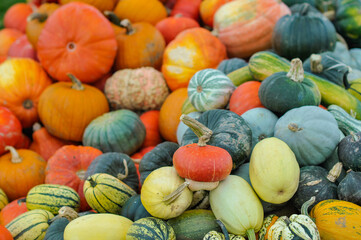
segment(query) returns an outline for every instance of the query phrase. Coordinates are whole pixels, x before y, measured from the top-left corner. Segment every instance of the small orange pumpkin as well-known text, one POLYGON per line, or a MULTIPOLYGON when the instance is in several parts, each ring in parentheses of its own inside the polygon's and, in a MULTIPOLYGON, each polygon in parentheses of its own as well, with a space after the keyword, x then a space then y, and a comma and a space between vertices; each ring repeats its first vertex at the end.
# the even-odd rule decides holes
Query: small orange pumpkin
POLYGON ((220 7, 226 3, 234 0, 203 0, 200 6, 200 15, 204 23, 209 26, 213 28, 213 21, 214 15, 219 8, 220 7))
POLYGON ((15 146, 22 138, 22 127, 20 122, 17 118, 8 108, 0 106, 0 155, 1 155, 6 152, 5 147, 6 146, 15 146))
POLYGON ((118 1, 119 0, 59 0, 60 4, 64 5, 65 4, 76 1, 78 2, 82 2, 93 6, 99 10, 101 12, 108 10, 113 10, 115 7, 118 1))
POLYGON ((9 28, 5 28, 1 30, 0 31, 0 47, 1 45, 0 52, 0 56, 6 58, 8 53, 9 49, 14 42, 24 34, 18 30, 9 28))
POLYGON ((35 60, 37 60, 37 54, 35 50, 31 44, 28 40, 26 35, 25 34, 19 38, 15 41, 13 43, 10 47, 8 52, 8 56, 14 58, 29 58, 35 60))
POLYGON ((24 33, 26 28, 27 22, 27 18, 33 11, 33 9, 30 4, 24 3, 17 3, 13 5, 6 11, 6 12, 4 16, 4 24, 5 28, 9 28, 16 29, 24 33))
POLYGON ((162 138, 160 134, 159 127, 159 119, 160 111, 158 110, 153 110, 145 112, 144 113, 140 115, 140 119, 143 123, 145 127, 146 131, 146 136, 142 146, 142 148, 153 146, 155 146, 162 142, 162 138))
POLYGON ((26 198, 20 198, 14 200, 4 207, 0 212, 0 225, 4 225, 4 226, 11 222, 12 220, 23 213, 27 212, 28 211, 26 205, 26 198))

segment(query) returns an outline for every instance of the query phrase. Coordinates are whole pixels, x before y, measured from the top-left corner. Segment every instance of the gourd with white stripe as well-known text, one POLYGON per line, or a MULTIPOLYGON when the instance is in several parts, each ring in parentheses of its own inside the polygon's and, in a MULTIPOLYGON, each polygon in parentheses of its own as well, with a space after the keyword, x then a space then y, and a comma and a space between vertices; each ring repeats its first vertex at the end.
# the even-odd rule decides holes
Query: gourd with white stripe
POLYGON ((41 184, 32 188, 28 193, 26 199, 26 205, 28 210, 41 209, 50 211, 53 214, 57 214, 61 207, 66 206, 73 208, 75 211, 79 211, 80 203, 80 198, 77 192, 71 188, 63 185, 53 184, 41 184))
POLYGON ((121 210, 126 201, 131 197, 137 193, 134 190, 120 180, 108 174, 102 173, 98 173, 88 177, 84 184, 84 195, 87 202, 91 208, 100 213, 106 213, 121 214, 121 210))
POLYGON ((7 196, 4 191, 0 188, 0 211, 8 204, 8 200, 7 196))
POLYGON ((227 104, 232 93, 235 89, 234 85, 231 81, 225 74, 218 70, 212 69, 205 69, 201 70, 194 74, 189 83, 188 88, 188 96, 190 101, 195 108, 199 111, 207 111, 207 110, 224 108, 227 104))
POLYGON ((127 232, 126 239, 127 240, 140 240, 138 239, 147 240, 155 240, 153 239, 162 240, 175 240, 176 236, 174 231, 172 227, 165 221, 161 219, 153 217, 146 217, 148 218, 143 218, 136 221, 130 226, 127 232))
MULTIPOLYGON (((224 240, 226 239, 224 234, 216 231, 210 231, 204 236, 203 240, 224 240)), ((235 234, 229 234, 229 240, 245 240, 245 238, 241 236, 233 235, 235 234)))
POLYGON ((329 106, 328 107, 328 111, 333 115, 337 122, 339 128, 345 135, 346 136, 352 133, 361 132, 361 121, 356 119, 349 114, 342 108, 337 105, 331 105, 329 106))

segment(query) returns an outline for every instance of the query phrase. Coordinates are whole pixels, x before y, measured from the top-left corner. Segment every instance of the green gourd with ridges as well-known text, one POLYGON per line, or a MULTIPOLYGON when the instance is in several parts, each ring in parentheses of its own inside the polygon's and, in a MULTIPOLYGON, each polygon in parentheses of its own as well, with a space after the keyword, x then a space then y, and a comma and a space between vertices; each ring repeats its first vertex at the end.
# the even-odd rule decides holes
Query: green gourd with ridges
POLYGON ((240 86, 243 83, 254 80, 254 79, 249 70, 249 67, 247 66, 245 66, 228 74, 227 75, 236 87, 240 86))
POLYGON ((151 215, 144 207, 141 201, 140 194, 135 194, 137 195, 134 195, 126 201, 122 208, 121 213, 121 215, 133 221, 136 221, 142 218, 149 217, 151 217, 151 215))
POLYGON ((87 202, 91 208, 100 213, 106 213, 121 214, 121 210, 123 206, 129 198, 136 194, 134 190, 120 180, 108 174, 104 173, 99 173, 89 176, 84 184, 84 195, 87 202))
POLYGON ((155 240, 153 239, 162 240, 175 240, 176 236, 174 231, 172 227, 165 221, 161 219, 153 217, 146 217, 148 218, 143 218, 136 221, 132 224, 128 230, 126 237, 126 240, 140 240, 138 239, 147 240, 155 240))
MULTIPOLYGON (((349 114, 342 108, 336 105, 329 105, 327 109, 333 116, 336 120, 339 128, 346 136, 352 133, 361 132, 361 121, 356 119, 349 114)), ((355 112, 351 113, 354 114, 355 112)), ((357 113, 356 116, 357 118, 357 113)))
POLYGON ((26 197, 26 205, 28 210, 41 209, 49 211, 53 214, 57 214, 60 208, 64 206, 70 207, 74 209, 75 211, 79 211, 80 203, 80 198, 77 192, 71 188, 63 185, 53 184, 41 184, 32 188, 28 193, 26 197))
POLYGON ((8 204, 8 200, 7 196, 3 190, 1 188, 0 191, 0 211, 8 204))

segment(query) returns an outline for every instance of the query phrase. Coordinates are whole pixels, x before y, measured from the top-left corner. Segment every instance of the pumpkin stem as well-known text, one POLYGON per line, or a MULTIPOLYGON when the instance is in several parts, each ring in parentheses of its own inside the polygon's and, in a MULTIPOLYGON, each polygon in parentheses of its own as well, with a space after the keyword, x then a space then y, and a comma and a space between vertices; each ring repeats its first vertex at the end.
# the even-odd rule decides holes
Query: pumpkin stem
POLYGON ((73 220, 78 217, 79 217, 78 213, 72 208, 67 206, 64 206, 60 208, 58 212, 59 214, 50 220, 50 222, 53 222, 58 219, 63 218, 65 218, 70 221, 69 222, 73 220))
POLYGON ((314 203, 316 198, 314 197, 316 196, 312 196, 309 200, 304 203, 301 208, 301 214, 305 215, 309 217, 314 221, 315 221, 315 219, 310 217, 308 213, 308 208, 314 203))
POLYGON ((338 177, 340 176, 343 166, 344 165, 340 162, 339 162, 335 164, 329 172, 327 176, 327 179, 331 182, 335 182, 338 177))
POLYGON ((33 108, 33 101, 31 99, 27 99, 25 100, 24 100, 23 104, 22 104, 25 109, 29 109, 33 108))
POLYGON ((182 114, 180 118, 180 120, 192 130, 199 139, 198 141, 198 145, 201 146, 205 146, 206 144, 210 139, 213 133, 212 130, 211 130, 204 125, 198 121, 184 114, 182 114))
POLYGON ((123 174, 119 173, 117 176, 117 177, 119 180, 123 180, 127 177, 128 177, 129 172, 127 171, 129 171, 128 168, 127 163, 125 159, 123 159, 123 162, 125 170, 125 174, 123 174))
POLYGON ((121 20, 120 19, 114 12, 106 10, 106 11, 103 12, 106 17, 107 17, 109 21, 117 26, 122 27, 120 24, 121 20))
POLYGON ((76 78, 73 74, 69 73, 67 75, 71 80, 73 84, 71 88, 77 90, 84 90, 84 87, 79 79, 76 78))
POLYGON ((288 125, 288 129, 294 132, 300 131, 304 128, 299 128, 297 124, 295 123, 291 123, 288 125))
POLYGON ((26 21, 27 19, 27 22, 29 22, 33 20, 37 20, 41 23, 45 22, 47 20, 48 16, 48 15, 49 14, 36 12, 31 14, 27 17, 26 21))
POLYGON ((96 180, 95 182, 94 179, 91 177, 90 176, 87 180, 87 182, 88 180, 92 188, 93 187, 94 188, 97 184, 96 180))
POLYGON ((291 60, 291 65, 290 70, 287 74, 287 77, 292 78, 290 79, 296 82, 302 82, 304 78, 304 72, 302 64, 302 61, 298 58, 296 58, 291 60))
POLYGON ((132 161, 136 164, 140 164, 141 160, 142 159, 135 159, 131 158, 132 161))
POLYGON ((321 64, 322 58, 322 56, 318 54, 312 54, 310 58, 310 65, 312 73, 321 73, 323 70, 323 65, 321 64))
POLYGON ((188 188, 189 182, 186 181, 180 185, 177 189, 170 194, 168 195, 163 198, 163 202, 166 202, 168 204, 172 203, 173 201, 179 197, 179 196, 183 191, 187 186, 188 188))
POLYGON ((135 31, 131 24, 130 20, 126 19, 125 19, 121 21, 120 24, 122 27, 126 28, 126 33, 127 35, 131 35, 135 33, 135 31))
POLYGON ((254 229, 249 229, 246 231, 247 239, 250 240, 256 240, 255 232, 254 229))
POLYGON ((302 8, 300 12, 301 17, 302 16, 305 16, 308 12, 310 8, 310 4, 306 3, 302 3, 302 8))
POLYGON ((40 123, 36 122, 34 123, 32 128, 33 132, 40 130, 42 127, 40 123))
POLYGON ((21 163, 22 161, 22 157, 20 157, 20 156, 14 147, 10 146, 5 146, 5 150, 11 151, 10 152, 12 157, 11 158, 11 162, 15 164, 17 163, 21 163))
POLYGON ((177 18, 183 17, 183 14, 182 13, 178 13, 172 17, 177 18))
POLYGON ((223 234, 225 238, 225 240, 230 240, 229 234, 225 226, 221 220, 217 219, 215 220, 216 222, 220 227, 223 234))

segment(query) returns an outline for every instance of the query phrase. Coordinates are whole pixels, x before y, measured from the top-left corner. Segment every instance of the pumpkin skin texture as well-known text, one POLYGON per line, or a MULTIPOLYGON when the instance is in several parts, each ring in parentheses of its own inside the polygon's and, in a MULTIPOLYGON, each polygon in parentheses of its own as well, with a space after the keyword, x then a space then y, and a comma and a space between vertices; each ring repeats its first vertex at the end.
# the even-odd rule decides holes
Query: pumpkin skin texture
POLYGON ((8 56, 14 58, 29 58, 35 60, 37 60, 37 56, 36 52, 28 40, 26 35, 24 35, 20 37, 10 46, 8 53, 8 56))
POLYGON ((197 21, 199 21, 199 10, 202 0, 177 0, 173 7, 171 12, 170 14, 171 16, 175 16, 178 14, 180 14, 186 17, 192 18, 193 19, 197 21))
POLYGON ((106 18, 94 7, 87 4, 77 2, 73 2, 62 6, 52 14, 48 18, 42 31, 39 37, 37 45, 38 57, 45 70, 54 78, 59 81, 69 81, 67 74, 72 73, 83 82, 89 83, 94 82, 99 79, 111 69, 116 55, 117 45, 113 28, 106 18))
POLYGON ((0 30, 0 43, 2 47, 0 50, 0 56, 5 58, 6 59, 9 49, 14 42, 23 35, 21 31, 14 29, 9 28, 5 28, 0 30))
POLYGON ((306 2, 302 4, 297 4, 292 6, 292 15, 288 15, 284 16, 279 20, 274 28, 272 38, 272 46, 276 53, 288 59, 297 58, 304 60, 309 57, 313 53, 319 53, 327 51, 331 51, 335 48, 336 38, 336 31, 332 23, 317 10, 308 4, 306 2), (309 36, 306 38, 303 36, 309 36))
POLYGON ((357 184, 361 179, 361 173, 359 172, 355 172, 351 170, 347 174, 345 178, 341 181, 337 188, 338 199, 354 203, 360 206, 361 204, 361 189, 359 184, 357 184))
POLYGON ((323 162, 331 155, 339 141, 340 136, 338 126, 336 121, 332 114, 322 108, 315 106, 304 106, 299 108, 295 108, 288 111, 277 121, 274 131, 274 136, 280 139, 286 143, 294 153, 300 166, 317 165, 323 162))
POLYGON ((226 75, 236 70, 246 66, 249 64, 244 60, 240 58, 232 58, 230 59, 226 59, 221 62, 217 67, 218 70, 222 71, 226 75))
POLYGON ((140 148, 145 138, 145 128, 138 115, 130 110, 123 109, 115 111, 104 114, 90 122, 90 124, 86 127, 83 138, 83 145, 90 146, 100 149, 103 153, 110 152, 121 152, 130 155, 140 148))
POLYGON ((39 116, 44 126, 50 134, 61 139, 80 142, 82 139, 85 129, 92 120, 109 111, 109 108, 107 100, 105 96, 101 91, 94 87, 86 84, 80 84, 79 80, 72 78, 73 83, 65 82, 58 82, 53 84, 44 91, 40 97, 38 108, 39 116))
POLYGON ((271 48, 271 41, 273 28, 275 27, 277 21, 283 16, 290 13, 289 8, 284 3, 273 0, 249 0, 245 1, 241 0, 235 0, 227 3, 221 6, 214 15, 214 29, 220 40, 227 48, 228 57, 248 58, 254 53, 271 48))
POLYGON ((234 0, 205 0, 201 2, 200 9, 199 8, 201 18, 204 23, 209 26, 213 28, 213 24, 214 16, 217 10, 223 5, 228 2, 233 1, 234 0))
POLYGON ((162 138, 160 134, 159 127, 159 119, 160 111, 158 110, 150 110, 140 115, 140 119, 143 123, 145 127, 146 131, 146 134, 145 139, 142 145, 142 148, 153 146, 155 146, 162 142, 162 138))
POLYGON ((6 226, 1 226, 0 224, 0 240, 13 240, 13 238, 11 234, 5 227, 6 226))
MULTIPOLYGON (((78 2, 82 2, 93 6, 97 8, 100 12, 104 12, 106 10, 113 10, 115 7, 118 1, 116 0, 99 1, 97 0, 75 0, 78 2)), ((68 4, 68 3, 76 1, 74 0, 59 0, 59 3, 62 5, 68 4)))
POLYGON ((20 122, 17 118, 8 108, 0 106, 0 155, 1 155, 6 152, 5 147, 8 146, 15 146, 17 142, 21 141, 22 131, 22 127, 20 122))
POLYGON ((151 216, 144 207, 141 201, 140 194, 135 194, 137 195, 134 195, 126 201, 122 208, 121 213, 121 215, 133 221, 136 221, 142 218, 148 217, 152 217, 151 216))
POLYGON ((297 189, 299 182, 300 169, 297 162, 295 155, 286 143, 274 137, 263 139, 263 140, 256 144, 251 156, 249 170, 250 179, 253 187, 258 196, 263 200, 270 203, 280 204, 285 202, 292 198, 297 189))
POLYGON ((315 219, 315 222, 320 234, 321 239, 335 240, 342 239, 347 239, 354 240, 359 239, 361 232, 361 207, 355 204, 346 201, 333 199, 329 199, 320 202, 315 206, 312 209, 310 213, 310 217, 315 219))
POLYGON ((6 11, 6 12, 3 19, 5 28, 9 28, 16 29, 24 33, 26 28, 27 22, 27 18, 33 11, 33 9, 31 5, 26 3, 17 3, 13 5, 6 11))
MULTIPOLYGON (((252 137, 251 129, 243 118, 232 112, 227 110, 216 109, 214 110, 209 110, 203 113, 197 120, 211 130, 213 133, 210 139, 207 143, 209 145, 220 147, 226 150, 230 153, 233 161, 233 165, 232 169, 234 169, 241 165, 248 157, 251 151, 252 137)), ((189 144, 198 142, 198 138, 195 134, 191 129, 187 129, 183 136, 181 145, 184 146, 189 144)))
POLYGON ((126 239, 127 240, 136 240, 140 239, 149 240, 153 239, 166 240, 175 240, 176 236, 174 231, 172 227, 165 221, 158 218, 151 217, 147 217, 138 220, 133 223, 129 228, 127 232, 126 239))
POLYGON ((7 60, 0 65, 0 106, 4 106, 13 112, 20 121, 24 129, 30 127, 39 119, 37 109, 40 96, 45 89, 51 84, 51 81, 39 63, 31 59, 25 58, 14 58, 7 60))
POLYGON ((165 81, 162 75, 162 73, 151 67, 144 67, 136 69, 125 69, 117 71, 109 78, 106 81, 104 92, 108 100, 112 110, 125 109, 136 111, 159 110, 161 106, 169 94, 169 90, 165 81))
POLYGON ((352 169, 354 171, 361 171, 361 155, 359 151, 361 135, 361 131, 356 133, 352 133, 341 140, 338 145, 338 156, 340 160, 343 164, 346 170, 352 169))
POLYGON ((207 30, 203 28, 192 28, 183 31, 170 43, 169 43, 165 49, 163 57, 162 72, 171 91, 173 91, 179 88, 186 88, 191 78, 197 71, 208 68, 216 68, 220 62, 227 57, 225 46, 214 36, 207 30))
POLYGON ((27 207, 26 206, 26 198, 20 198, 14 200, 5 206, 0 212, 0 225, 1 225, 5 226, 18 216, 28 211, 27 207))

